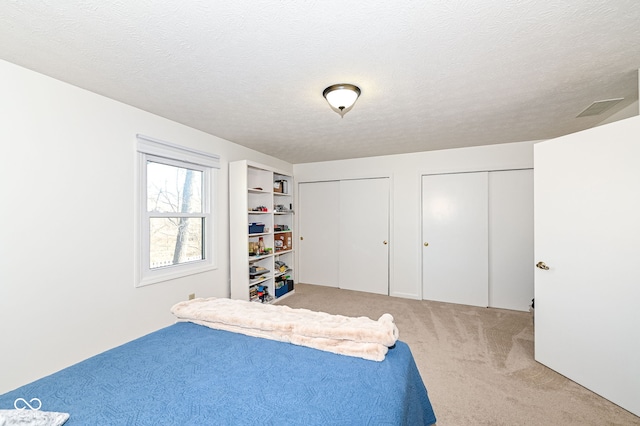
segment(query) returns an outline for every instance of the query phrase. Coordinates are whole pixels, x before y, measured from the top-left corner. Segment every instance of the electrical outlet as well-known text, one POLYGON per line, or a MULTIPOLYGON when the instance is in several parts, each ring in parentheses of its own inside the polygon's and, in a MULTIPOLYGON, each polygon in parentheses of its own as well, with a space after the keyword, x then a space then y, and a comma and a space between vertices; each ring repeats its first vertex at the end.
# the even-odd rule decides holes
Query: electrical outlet
POLYGON ((188 300, 192 300, 195 299, 195 293, 191 293, 193 294, 189 294, 188 299, 188 300))

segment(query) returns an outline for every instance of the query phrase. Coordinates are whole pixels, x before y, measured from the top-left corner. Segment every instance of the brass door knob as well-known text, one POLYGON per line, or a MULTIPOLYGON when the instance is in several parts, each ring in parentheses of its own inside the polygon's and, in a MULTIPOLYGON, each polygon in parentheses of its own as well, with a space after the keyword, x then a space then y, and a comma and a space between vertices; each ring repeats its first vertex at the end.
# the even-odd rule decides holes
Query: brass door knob
POLYGON ((301 240, 305 239, 301 236, 300 239, 301 240))
POLYGON ((389 243, 385 240, 384 242, 383 240, 383 244, 386 245, 389 243))
POLYGON ((549 270, 549 267, 543 262, 541 261, 536 264, 537 269, 538 268, 544 270, 549 270))
POLYGON ((427 247, 429 246, 429 243, 428 242, 424 242, 424 246, 427 247))

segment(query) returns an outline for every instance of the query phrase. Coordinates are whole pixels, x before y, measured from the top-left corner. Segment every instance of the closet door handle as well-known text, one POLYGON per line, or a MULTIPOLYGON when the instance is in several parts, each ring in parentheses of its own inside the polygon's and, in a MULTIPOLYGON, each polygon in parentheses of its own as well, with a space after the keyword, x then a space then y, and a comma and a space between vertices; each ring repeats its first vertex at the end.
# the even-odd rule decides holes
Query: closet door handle
POLYGON ((383 240, 383 244, 386 245, 389 243, 385 240, 384 242, 383 240))

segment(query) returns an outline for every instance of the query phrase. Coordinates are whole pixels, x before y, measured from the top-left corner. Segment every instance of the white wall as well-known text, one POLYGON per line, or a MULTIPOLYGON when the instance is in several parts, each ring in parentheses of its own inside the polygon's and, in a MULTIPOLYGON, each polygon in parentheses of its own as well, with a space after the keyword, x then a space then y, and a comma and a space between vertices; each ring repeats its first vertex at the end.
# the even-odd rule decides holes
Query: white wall
POLYGON ((295 180, 299 183, 305 182, 373 177, 387 177, 391 178, 390 257, 390 295, 417 299, 421 299, 421 255, 422 251, 421 230, 421 175, 426 174, 488 170, 499 170, 529 168, 533 167, 533 141, 496 145, 367 158, 314 163, 298 164, 293 166, 295 180))
POLYGON ((173 323, 169 307, 193 293, 198 297, 229 295, 228 222, 228 161, 248 159, 289 171, 293 170, 290 164, 143 111, 0 60, 0 200, 0 335, 3 339, 0 354, 0 394, 115 346, 173 323), (136 164, 136 132, 220 155, 223 167, 218 174, 218 195, 216 212, 218 216, 218 270, 140 288, 134 288, 134 248, 136 164))

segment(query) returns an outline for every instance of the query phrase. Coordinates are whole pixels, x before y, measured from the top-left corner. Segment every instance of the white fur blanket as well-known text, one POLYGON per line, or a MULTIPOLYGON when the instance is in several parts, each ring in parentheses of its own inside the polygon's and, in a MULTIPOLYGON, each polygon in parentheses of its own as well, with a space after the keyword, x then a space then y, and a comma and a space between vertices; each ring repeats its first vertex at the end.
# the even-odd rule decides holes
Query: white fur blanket
POLYGON ((349 317, 301 309, 295 309, 282 305, 273 305, 222 298, 209 298, 179 302, 171 308, 171 312, 181 321, 188 321, 218 329, 305 346, 325 351, 382 362, 389 348, 394 345, 398 338, 398 330, 391 315, 386 313, 376 321, 366 317, 349 317))
POLYGON ((62 426, 70 417, 69 413, 49 412, 35 410, 0 410, 0 426, 62 426))

